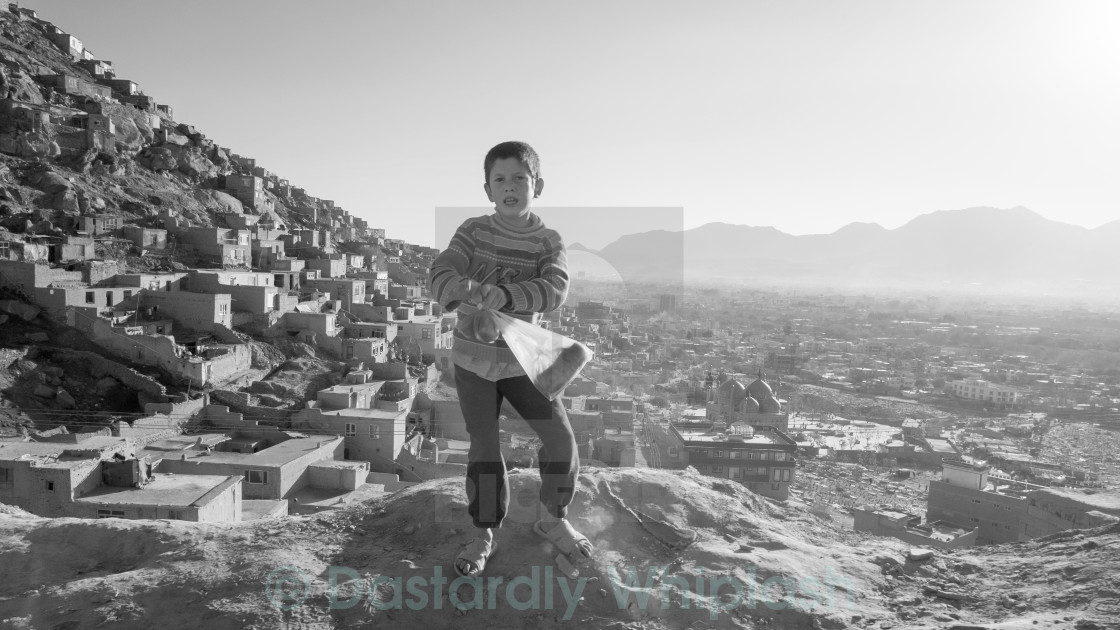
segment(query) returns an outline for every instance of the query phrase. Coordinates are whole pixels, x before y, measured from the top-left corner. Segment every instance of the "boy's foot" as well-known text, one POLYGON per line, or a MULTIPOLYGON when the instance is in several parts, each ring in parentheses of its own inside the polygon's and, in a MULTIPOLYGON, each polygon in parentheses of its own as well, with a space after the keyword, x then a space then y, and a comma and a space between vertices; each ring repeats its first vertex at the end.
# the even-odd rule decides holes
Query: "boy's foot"
POLYGON ((550 519, 536 522, 533 527, 533 531, 550 542, 563 554, 574 559, 588 559, 592 556, 593 547, 590 541, 583 535, 574 529, 567 519, 554 520, 550 519))
POLYGON ((465 577, 473 577, 482 573, 489 559, 496 551, 496 540, 479 537, 471 541, 458 555, 455 562, 455 569, 458 575, 465 577))

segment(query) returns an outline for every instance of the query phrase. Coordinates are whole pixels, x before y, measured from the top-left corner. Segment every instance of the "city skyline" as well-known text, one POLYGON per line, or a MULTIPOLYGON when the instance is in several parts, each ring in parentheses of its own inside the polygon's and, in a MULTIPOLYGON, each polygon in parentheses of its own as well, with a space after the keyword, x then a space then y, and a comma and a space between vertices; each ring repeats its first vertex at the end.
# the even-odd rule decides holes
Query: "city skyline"
POLYGON ((218 143, 259 160, 265 167, 407 241, 443 247, 434 237, 436 208, 483 205, 481 158, 490 145, 513 137, 531 142, 541 153, 546 184, 540 207, 681 207, 685 229, 715 222, 770 226, 791 234, 830 233, 851 222, 872 222, 891 229, 929 212, 981 206, 1029 208, 1042 216, 1093 229, 1118 217, 1118 191, 1109 184, 1118 159, 1107 151, 1120 137, 1113 113, 1120 105, 1120 42, 1108 35, 1120 25, 1120 9, 1108 3, 950 2, 933 4, 752 2, 570 4, 525 6, 500 3, 332 3, 328 8, 289 2, 96 3, 39 0, 23 2, 80 38, 97 56, 115 61, 118 72, 218 143))

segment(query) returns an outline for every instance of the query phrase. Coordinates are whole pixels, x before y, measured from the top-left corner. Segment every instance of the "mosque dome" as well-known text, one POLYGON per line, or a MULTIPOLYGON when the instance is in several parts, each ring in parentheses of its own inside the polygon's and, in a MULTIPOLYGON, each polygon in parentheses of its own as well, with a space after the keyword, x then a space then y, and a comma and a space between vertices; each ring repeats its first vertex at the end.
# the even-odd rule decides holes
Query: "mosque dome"
POLYGON ((747 387, 747 392, 749 396, 759 401, 762 401, 769 397, 773 396, 773 391, 769 385, 759 377, 747 387))
POLYGON ((762 400, 759 404, 761 413, 781 413, 781 404, 779 400, 771 394, 770 396, 762 400))
POLYGON ((760 411, 760 405, 757 399, 749 396, 743 401, 743 411, 749 413, 756 413, 760 411))

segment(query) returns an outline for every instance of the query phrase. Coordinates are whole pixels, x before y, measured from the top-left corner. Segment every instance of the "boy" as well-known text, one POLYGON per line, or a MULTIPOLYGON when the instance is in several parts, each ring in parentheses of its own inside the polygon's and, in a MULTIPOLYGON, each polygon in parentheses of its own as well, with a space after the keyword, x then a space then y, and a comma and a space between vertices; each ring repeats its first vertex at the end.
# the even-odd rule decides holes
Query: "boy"
MULTIPOLYGON (((470 515, 480 534, 459 553, 454 566, 460 576, 478 576, 497 548, 493 531, 500 526, 510 503, 507 476, 499 440, 499 410, 506 399, 540 436, 543 444, 538 453, 541 480, 540 499, 545 513, 532 529, 553 543, 561 552, 589 557, 593 548, 587 538, 575 530, 564 516, 574 494, 579 465, 574 435, 560 398, 550 401, 537 390, 502 339, 489 344, 469 338, 456 329, 452 353, 457 391, 470 440, 466 486, 470 515)), ((461 319, 480 309, 495 309, 536 324, 542 313, 559 308, 566 298, 569 284, 565 248, 559 233, 548 229, 532 211, 532 205, 543 189, 538 155, 527 143, 507 141, 492 148, 484 158, 485 192, 495 207, 494 214, 468 219, 458 228, 447 249, 434 260, 429 274, 434 298, 448 310, 458 310, 461 319)))

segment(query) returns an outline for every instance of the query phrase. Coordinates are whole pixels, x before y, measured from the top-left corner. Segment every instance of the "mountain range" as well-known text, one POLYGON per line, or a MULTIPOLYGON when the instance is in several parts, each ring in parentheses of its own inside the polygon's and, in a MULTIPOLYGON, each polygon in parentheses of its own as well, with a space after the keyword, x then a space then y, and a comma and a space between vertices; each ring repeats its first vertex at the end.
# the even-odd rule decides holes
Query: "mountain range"
POLYGON ((597 251, 584 249, 605 261, 626 281, 736 281, 748 283, 833 286, 849 288, 874 288, 967 289, 997 293, 1098 294, 1103 291, 1120 292, 1120 219, 1092 229, 1050 220, 1024 207, 1006 209, 978 207, 926 213, 893 230, 869 223, 852 223, 830 234, 790 235, 771 227, 711 223, 681 232, 658 230, 624 236, 597 251))

